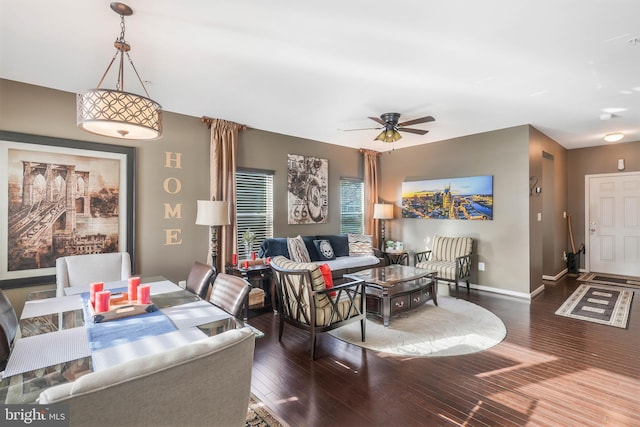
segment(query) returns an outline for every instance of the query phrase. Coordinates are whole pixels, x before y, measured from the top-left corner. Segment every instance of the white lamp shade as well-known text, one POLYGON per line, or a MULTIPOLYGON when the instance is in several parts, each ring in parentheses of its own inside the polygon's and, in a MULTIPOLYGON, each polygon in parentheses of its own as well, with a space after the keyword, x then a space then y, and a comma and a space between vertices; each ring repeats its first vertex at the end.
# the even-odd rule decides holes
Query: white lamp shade
POLYGON ((217 226, 230 224, 229 206, 230 207, 229 202, 225 201, 197 200, 197 211, 196 224, 200 225, 217 226))
POLYGON ((374 210, 373 219, 393 219, 393 210, 394 206, 391 204, 374 204, 374 210))

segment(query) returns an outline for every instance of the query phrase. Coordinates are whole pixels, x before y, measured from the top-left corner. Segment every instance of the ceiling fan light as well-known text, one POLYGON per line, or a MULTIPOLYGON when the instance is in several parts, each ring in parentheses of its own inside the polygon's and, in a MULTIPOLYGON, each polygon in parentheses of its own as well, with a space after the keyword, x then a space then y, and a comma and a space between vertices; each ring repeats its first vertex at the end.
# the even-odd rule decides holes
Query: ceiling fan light
POLYGON ((398 131, 392 128, 388 129, 386 129, 381 132, 375 139, 376 140, 386 142, 388 143, 395 142, 402 138, 402 137, 398 131))

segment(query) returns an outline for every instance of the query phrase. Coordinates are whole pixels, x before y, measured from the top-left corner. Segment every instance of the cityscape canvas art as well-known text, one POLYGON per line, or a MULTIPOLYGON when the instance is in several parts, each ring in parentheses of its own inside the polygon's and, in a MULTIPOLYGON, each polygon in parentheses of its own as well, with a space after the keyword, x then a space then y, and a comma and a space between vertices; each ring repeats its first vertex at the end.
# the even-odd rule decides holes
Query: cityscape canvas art
POLYGON ((402 182, 402 218, 466 220, 493 220, 493 176, 476 176, 472 177, 464 177, 402 182))

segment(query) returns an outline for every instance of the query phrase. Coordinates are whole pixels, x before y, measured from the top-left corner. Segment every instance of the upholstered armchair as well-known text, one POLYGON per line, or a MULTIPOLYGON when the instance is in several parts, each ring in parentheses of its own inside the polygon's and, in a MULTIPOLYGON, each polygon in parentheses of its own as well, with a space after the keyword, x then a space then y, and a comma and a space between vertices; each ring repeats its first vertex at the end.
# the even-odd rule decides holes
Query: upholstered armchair
POLYGON ((471 260, 473 243, 473 239, 469 237, 451 237, 435 236, 433 240, 432 249, 428 251, 418 252, 414 254, 415 260, 415 267, 431 270, 436 272, 436 281, 444 281, 450 284, 455 284, 456 296, 459 297, 459 282, 465 282, 469 294, 469 281, 471 274, 471 260))
POLYGON ((73 256, 61 257, 56 260, 56 283, 59 290, 66 287, 82 285, 86 285, 92 282, 100 281, 104 282, 124 280, 131 276, 131 265, 129 253, 125 252, 119 253, 109 253, 78 255, 73 256))
POLYGON ((315 359, 316 335, 360 320, 362 341, 365 341, 366 302, 365 293, 365 285, 363 281, 355 281, 339 284, 327 290, 322 273, 316 263, 300 263, 292 261, 282 256, 278 256, 271 260, 271 265, 276 293, 278 299, 279 317, 279 340, 281 342, 285 323, 310 332, 311 360, 315 359))

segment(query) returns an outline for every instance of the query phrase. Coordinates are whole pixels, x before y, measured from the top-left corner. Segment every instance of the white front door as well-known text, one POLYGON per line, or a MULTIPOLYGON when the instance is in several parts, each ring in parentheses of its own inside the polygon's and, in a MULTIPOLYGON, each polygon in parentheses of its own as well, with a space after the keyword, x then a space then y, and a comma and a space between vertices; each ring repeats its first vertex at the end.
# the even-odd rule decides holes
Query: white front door
POLYGON ((587 205, 585 223, 589 244, 587 248, 586 266, 588 271, 631 276, 640 276, 640 173, 620 173, 618 174, 594 175, 586 175, 587 195, 587 205))

